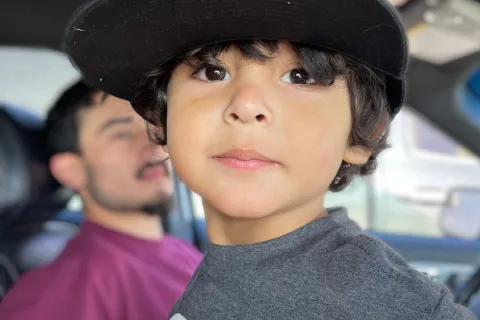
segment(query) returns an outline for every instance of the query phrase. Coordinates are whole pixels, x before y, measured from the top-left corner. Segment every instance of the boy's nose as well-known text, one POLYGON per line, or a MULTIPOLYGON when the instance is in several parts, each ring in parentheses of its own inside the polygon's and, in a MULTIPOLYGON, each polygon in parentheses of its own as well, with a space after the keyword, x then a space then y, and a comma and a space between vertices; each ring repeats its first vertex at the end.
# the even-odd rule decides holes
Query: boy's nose
POLYGON ((265 100, 264 90, 258 85, 253 83, 240 85, 235 88, 228 106, 225 110, 224 115, 225 122, 231 124, 236 122, 247 123, 256 123, 264 125, 268 125, 272 120, 273 115, 265 100))

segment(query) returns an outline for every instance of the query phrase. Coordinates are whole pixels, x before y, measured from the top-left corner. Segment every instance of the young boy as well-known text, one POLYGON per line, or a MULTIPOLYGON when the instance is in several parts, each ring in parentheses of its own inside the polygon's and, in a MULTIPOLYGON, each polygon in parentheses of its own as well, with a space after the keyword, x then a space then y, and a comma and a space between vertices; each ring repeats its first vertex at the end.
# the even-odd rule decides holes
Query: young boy
POLYGON ((450 319, 475 319, 466 309, 453 303, 448 291, 414 270, 388 246, 364 233, 342 208, 325 209, 323 204, 325 192, 342 190, 357 176, 373 172, 378 154, 385 148, 389 125, 403 103, 408 50, 405 34, 397 15, 388 3, 378 0, 175 0, 140 1, 96 1, 81 10, 67 29, 66 50, 89 82, 112 94, 130 101, 137 112, 156 128, 154 138, 168 150, 176 173, 194 191, 202 196, 210 241, 206 255, 184 294, 171 312, 171 319, 450 319))

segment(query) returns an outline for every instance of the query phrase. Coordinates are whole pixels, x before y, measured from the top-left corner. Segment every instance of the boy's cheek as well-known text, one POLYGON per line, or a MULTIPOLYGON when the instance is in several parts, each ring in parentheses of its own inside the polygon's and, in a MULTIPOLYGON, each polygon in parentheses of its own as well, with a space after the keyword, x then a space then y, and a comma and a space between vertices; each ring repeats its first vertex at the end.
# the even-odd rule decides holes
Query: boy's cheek
POLYGON ((316 139, 311 138, 309 142, 298 148, 294 154, 295 158, 292 159, 295 163, 296 170, 298 170, 298 174, 311 183, 315 183, 312 179, 317 179, 324 191, 328 191, 329 186, 336 176, 341 165, 346 150, 346 146, 348 137, 344 134, 330 135, 325 131, 316 139))

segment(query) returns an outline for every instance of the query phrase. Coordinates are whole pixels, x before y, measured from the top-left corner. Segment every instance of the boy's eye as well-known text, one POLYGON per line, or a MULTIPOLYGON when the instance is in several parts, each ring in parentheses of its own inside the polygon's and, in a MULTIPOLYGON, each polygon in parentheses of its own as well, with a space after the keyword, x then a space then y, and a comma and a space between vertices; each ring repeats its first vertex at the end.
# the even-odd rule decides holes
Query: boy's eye
POLYGON ((281 77, 281 81, 283 81, 287 83, 290 83, 300 85, 314 84, 316 82, 315 81, 304 69, 300 68, 296 68, 288 72, 284 75, 281 77))
POLYGON ((194 76, 200 80, 212 82, 219 81, 229 80, 230 78, 230 74, 223 68, 219 66, 218 66, 208 65, 210 66, 205 66, 200 69, 194 73, 194 76))

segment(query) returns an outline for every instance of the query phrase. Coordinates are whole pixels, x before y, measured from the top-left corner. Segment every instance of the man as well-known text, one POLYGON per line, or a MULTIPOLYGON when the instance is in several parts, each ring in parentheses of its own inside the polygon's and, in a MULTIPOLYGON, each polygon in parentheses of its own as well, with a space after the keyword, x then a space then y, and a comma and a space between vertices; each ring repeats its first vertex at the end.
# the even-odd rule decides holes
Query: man
POLYGON ((161 220, 170 210, 173 188, 167 154, 149 141, 144 121, 132 109, 129 103, 78 82, 65 92, 49 113, 47 119, 48 137, 52 152, 50 163, 52 173, 59 182, 77 191, 83 201, 86 222, 81 226, 79 234, 68 244, 62 254, 51 264, 26 274, 13 288, 0 305, 0 314, 3 319, 15 320, 32 319, 89 319, 166 319, 169 311, 181 294, 201 259, 201 254, 190 245, 164 234, 161 220))

